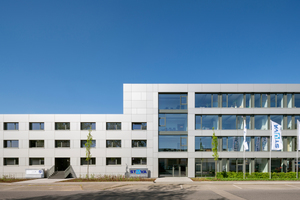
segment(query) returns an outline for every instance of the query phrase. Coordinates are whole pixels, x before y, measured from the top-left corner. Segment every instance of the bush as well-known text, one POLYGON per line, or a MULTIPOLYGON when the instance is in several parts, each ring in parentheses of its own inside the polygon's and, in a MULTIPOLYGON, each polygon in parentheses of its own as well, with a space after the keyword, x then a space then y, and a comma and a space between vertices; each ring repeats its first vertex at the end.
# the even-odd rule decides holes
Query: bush
MULTIPOLYGON (((222 171, 224 172, 217 172, 217 178, 221 178, 236 179, 243 179, 243 173, 241 172, 228 172, 222 171)), ((273 179, 296 179, 296 172, 288 172, 286 173, 282 172, 278 173, 275 172, 271 173, 272 180, 273 179)), ((249 173, 245 173, 245 178, 252 179, 269 179, 269 173, 267 172, 254 172, 250 174, 249 173)), ((298 177, 300 178, 300 173, 298 173, 298 177)))

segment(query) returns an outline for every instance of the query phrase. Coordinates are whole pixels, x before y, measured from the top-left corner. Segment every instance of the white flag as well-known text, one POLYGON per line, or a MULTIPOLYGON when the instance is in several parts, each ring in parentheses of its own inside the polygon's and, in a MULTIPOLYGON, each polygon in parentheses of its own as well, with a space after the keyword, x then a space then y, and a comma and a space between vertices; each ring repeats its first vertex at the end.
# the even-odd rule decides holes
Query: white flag
POLYGON ((246 136, 247 132, 246 125, 246 120, 244 120, 244 143, 243 141, 244 149, 247 150, 248 150, 248 145, 246 141, 246 136))
POLYGON ((271 126, 272 130, 272 150, 282 150, 283 148, 282 138, 281 129, 281 125, 278 124, 272 121, 271 120, 272 128, 271 126))
POLYGON ((300 150, 300 122, 298 119, 297 122, 297 133, 298 139, 297 144, 298 142, 298 150, 300 150))

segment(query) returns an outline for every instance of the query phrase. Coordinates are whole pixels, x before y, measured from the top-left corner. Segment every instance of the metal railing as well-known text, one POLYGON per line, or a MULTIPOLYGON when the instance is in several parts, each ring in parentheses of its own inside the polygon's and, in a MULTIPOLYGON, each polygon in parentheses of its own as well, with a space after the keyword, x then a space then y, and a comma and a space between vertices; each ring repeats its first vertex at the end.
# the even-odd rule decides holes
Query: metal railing
POLYGON ((76 178, 76 175, 71 165, 69 165, 69 166, 64 172, 64 179, 65 177, 66 179, 71 172, 72 177, 75 178, 76 178))
POLYGON ((47 171, 47 178, 48 178, 54 174, 55 172, 55 165, 54 165, 48 170, 47 171))

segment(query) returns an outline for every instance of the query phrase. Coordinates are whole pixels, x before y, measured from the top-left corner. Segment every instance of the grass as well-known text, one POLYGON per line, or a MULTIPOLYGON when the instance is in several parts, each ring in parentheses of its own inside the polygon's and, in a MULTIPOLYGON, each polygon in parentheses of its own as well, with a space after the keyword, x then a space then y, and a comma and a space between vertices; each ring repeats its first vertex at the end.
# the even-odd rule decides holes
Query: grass
POLYGON ((191 178, 191 180, 196 181, 300 181, 300 179, 292 178, 271 178, 273 179, 265 178, 245 178, 247 179, 239 178, 222 178, 206 177, 198 177, 196 178, 191 178))
POLYGON ((100 175, 96 176, 92 175, 91 176, 88 180, 87 176, 86 178, 81 177, 68 180, 62 181, 65 182, 116 182, 133 181, 152 181, 152 182, 156 179, 154 178, 148 178, 132 177, 128 178, 123 175, 100 175))
POLYGON ((5 175, 0 178, 0 183, 10 183, 24 181, 28 180, 32 180, 33 179, 18 178, 14 178, 16 177, 10 176, 5 175))

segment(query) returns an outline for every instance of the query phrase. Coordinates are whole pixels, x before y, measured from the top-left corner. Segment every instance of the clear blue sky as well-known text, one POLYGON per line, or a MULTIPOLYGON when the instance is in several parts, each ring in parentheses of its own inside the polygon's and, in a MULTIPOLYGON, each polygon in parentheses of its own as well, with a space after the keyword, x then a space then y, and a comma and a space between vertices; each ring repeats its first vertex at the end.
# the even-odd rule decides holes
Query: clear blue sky
POLYGON ((59 0, 17 1, 1 0, 0 5, 0 114, 51 113, 92 113, 107 114, 122 113, 123 83, 300 83, 300 0, 270 0, 266 1, 242 0, 233 1, 195 0, 182 1, 170 0, 147 0, 67 1, 59 0))

